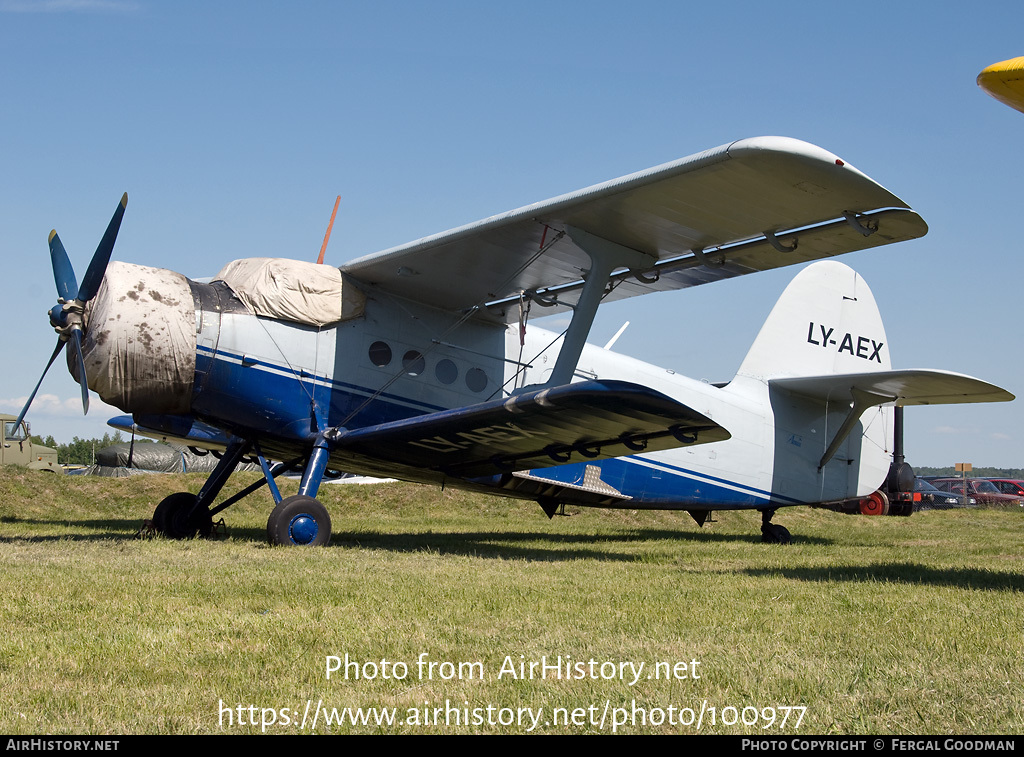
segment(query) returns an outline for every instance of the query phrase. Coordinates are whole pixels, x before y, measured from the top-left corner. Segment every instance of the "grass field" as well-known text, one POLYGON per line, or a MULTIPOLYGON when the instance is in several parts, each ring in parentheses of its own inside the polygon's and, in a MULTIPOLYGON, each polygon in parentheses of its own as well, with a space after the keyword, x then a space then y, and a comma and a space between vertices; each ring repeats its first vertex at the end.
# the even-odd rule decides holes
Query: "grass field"
POLYGON ((761 545, 758 514, 722 513, 700 530, 685 513, 579 510, 548 522, 536 505, 405 484, 323 486, 321 496, 335 524, 332 543, 323 549, 270 548, 264 539, 270 496, 262 491, 224 513, 230 531, 223 540, 176 542, 136 537, 162 496, 202 484, 200 476, 143 476, 126 479, 71 478, 5 468, 0 471, 0 733, 71 733, 528 732, 699 732, 773 734, 1024 733, 1024 577, 1024 512, 969 510, 919 513, 910 518, 869 518, 801 508, 780 511, 775 518, 795 535, 791 547, 761 545), (559 663, 562 676, 513 677, 520 663, 559 663), (326 676, 329 657, 353 663, 326 676), (348 720, 357 706, 369 723, 348 720), (376 724, 391 712, 396 722, 376 724))

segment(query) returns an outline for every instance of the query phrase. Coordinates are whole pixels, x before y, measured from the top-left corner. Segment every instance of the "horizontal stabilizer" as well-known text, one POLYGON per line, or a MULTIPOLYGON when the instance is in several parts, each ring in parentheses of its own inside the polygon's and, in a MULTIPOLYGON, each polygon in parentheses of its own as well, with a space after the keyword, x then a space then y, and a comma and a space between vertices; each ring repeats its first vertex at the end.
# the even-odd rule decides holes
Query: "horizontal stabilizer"
POLYGON ((902 406, 1012 401, 1014 395, 999 387, 966 375, 938 370, 908 369, 860 373, 771 379, 768 385, 824 401, 852 401, 854 390, 883 398, 878 404, 891 403, 902 406))
POLYGON ((594 460, 728 439, 731 435, 709 418, 649 388, 621 381, 587 381, 535 391, 508 398, 344 432, 331 442, 333 450, 397 464, 435 470, 452 476, 471 478, 594 460))
POLYGON ((1001 388, 967 375, 935 370, 911 369, 771 379, 768 383, 770 389, 781 389, 827 403, 835 402, 849 404, 850 408, 843 422, 835 433, 818 464, 819 471, 831 460, 865 411, 873 407, 891 403, 899 406, 1007 401, 1013 400, 1014 396, 1001 388))

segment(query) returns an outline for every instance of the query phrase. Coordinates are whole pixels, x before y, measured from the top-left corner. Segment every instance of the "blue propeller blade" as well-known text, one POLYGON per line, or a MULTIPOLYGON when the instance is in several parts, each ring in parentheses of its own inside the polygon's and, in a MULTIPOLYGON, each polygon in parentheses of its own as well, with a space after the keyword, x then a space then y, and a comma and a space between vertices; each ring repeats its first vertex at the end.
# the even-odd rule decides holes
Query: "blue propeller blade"
MULTIPOLYGON (((124 193, 99 243, 80 287, 66 251, 55 230, 51 231, 48 241, 55 284, 59 298, 66 303, 76 299, 86 303, 95 296, 104 276, 128 201, 128 195, 124 193)), ((82 348, 82 331, 77 327, 68 330, 66 315, 59 304, 50 310, 51 322, 63 335, 54 350, 36 385, 17 419, 18 425, 22 422, 48 371, 67 340, 73 345, 75 363, 82 396, 83 412, 87 414, 89 406, 89 389, 82 348)))
POLYGON ((124 193, 99 244, 89 265, 78 292, 78 298, 84 302, 92 299, 98 290, 107 266, 128 201, 128 194, 124 193))
POLYGON ((81 345, 82 334, 78 329, 71 330, 71 339, 70 341, 74 348, 76 357, 78 378, 81 388, 83 408, 83 414, 87 414, 89 406, 89 391, 83 355, 81 345))
POLYGON ((38 391, 47 372, 64 346, 64 342, 59 340, 38 382, 19 415, 14 428, 18 427, 24 418, 35 396, 38 391))
POLYGON ((75 274, 65 249, 56 231, 52 230, 49 236, 49 247, 54 278, 58 294, 65 302, 69 302, 78 296, 78 286, 75 274))

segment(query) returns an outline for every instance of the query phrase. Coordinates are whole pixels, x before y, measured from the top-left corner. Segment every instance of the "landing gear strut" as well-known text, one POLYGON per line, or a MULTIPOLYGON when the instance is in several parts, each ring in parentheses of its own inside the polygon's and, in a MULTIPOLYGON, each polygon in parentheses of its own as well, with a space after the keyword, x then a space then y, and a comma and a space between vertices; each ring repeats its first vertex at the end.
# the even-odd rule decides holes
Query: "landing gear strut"
POLYGON ((320 433, 309 457, 302 478, 298 495, 282 498, 275 485, 270 487, 277 503, 268 520, 267 528, 268 540, 272 545, 295 546, 322 546, 329 543, 331 534, 331 522, 327 510, 315 497, 327 470, 330 450, 330 442, 327 433, 320 433))
POLYGON ((251 445, 245 441, 239 440, 229 445, 218 464, 197 495, 185 492, 172 494, 161 501, 154 512, 153 523, 155 529, 169 538, 180 539, 192 538, 198 535, 207 536, 212 532, 212 512, 210 506, 233 471, 241 457, 246 453, 251 445))
POLYGON ((762 511, 762 540, 764 543, 783 544, 791 544, 791 533, 784 527, 770 522, 775 513, 775 509, 766 509, 762 511))
POLYGON ((278 465, 272 470, 260 450, 258 442, 238 440, 231 443, 221 457, 220 461, 198 494, 183 492, 170 495, 157 506, 153 518, 154 528, 169 538, 183 539, 210 535, 213 529, 213 516, 264 485, 268 485, 276 504, 268 520, 267 533, 271 544, 284 545, 321 546, 330 542, 331 522, 327 510, 315 497, 325 473, 329 455, 329 440, 321 434, 308 458, 298 495, 283 498, 274 480, 278 475, 302 462, 302 457, 278 465), (264 474, 264 480, 249 486, 212 508, 212 504, 238 463, 253 447, 264 474))

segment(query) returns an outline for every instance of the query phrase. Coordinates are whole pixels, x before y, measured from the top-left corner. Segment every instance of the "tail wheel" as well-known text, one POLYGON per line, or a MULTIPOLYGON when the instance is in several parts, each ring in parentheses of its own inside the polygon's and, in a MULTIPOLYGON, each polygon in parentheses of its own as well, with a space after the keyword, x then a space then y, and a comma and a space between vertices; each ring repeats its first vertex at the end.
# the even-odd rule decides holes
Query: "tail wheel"
POLYGON ((268 539, 272 545, 313 546, 321 546, 329 543, 331 534, 331 521, 326 508, 315 498, 302 495, 295 495, 284 499, 274 508, 268 520, 267 529, 268 539))
POLYGON ((859 501, 861 515, 869 515, 873 516, 882 515, 887 515, 889 512, 889 502, 887 497, 882 492, 876 491, 869 496, 859 501))
POLYGON ((790 532, 784 527, 777 524, 770 523, 762 525, 762 541, 765 543, 780 544, 787 545, 791 543, 792 539, 790 532))
POLYGON ((890 514, 897 516, 911 516, 914 509, 914 502, 901 502, 899 503, 890 503, 890 514))

